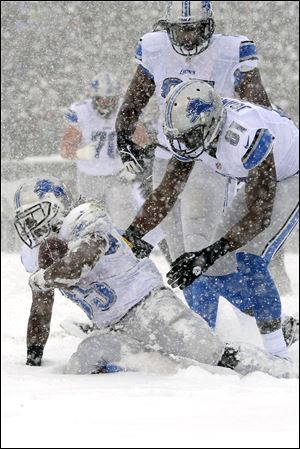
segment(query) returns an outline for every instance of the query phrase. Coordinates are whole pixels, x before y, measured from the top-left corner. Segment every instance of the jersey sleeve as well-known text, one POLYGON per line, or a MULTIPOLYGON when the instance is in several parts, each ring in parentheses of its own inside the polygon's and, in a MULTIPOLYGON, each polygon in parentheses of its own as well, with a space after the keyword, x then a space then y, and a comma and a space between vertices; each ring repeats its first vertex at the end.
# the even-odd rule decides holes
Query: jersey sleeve
POLYGON ((35 272, 39 267, 38 266, 38 257, 39 247, 31 248, 24 244, 23 246, 22 246, 20 258, 21 256, 21 261, 26 271, 26 272, 31 273, 35 272))
POLYGON ((239 86, 245 74, 246 73, 259 67, 259 58, 257 52, 257 48, 255 43, 246 37, 241 36, 240 39, 238 59, 238 63, 234 71, 234 84, 235 88, 239 86))
POLYGON ((153 61, 156 61, 160 53, 161 36, 161 32, 152 32, 154 33, 149 33, 143 36, 139 41, 136 47, 135 54, 135 58, 141 69, 144 73, 149 79, 154 80, 154 74, 153 61))
POLYGON ((252 131, 249 136, 249 146, 247 146, 246 151, 242 158, 242 162, 243 166, 246 170, 250 170, 255 168, 259 166, 267 157, 271 152, 273 148, 274 137, 271 132, 267 129, 262 128, 252 131))

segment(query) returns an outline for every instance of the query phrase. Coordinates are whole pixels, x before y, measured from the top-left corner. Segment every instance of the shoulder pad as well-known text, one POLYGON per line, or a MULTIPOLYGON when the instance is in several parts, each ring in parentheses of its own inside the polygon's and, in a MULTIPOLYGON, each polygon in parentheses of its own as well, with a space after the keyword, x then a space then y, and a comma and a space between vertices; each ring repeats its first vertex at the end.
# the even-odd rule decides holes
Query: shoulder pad
POLYGON ((268 129, 258 129, 253 140, 245 154, 242 159, 243 166, 247 170, 253 169, 261 164, 266 158, 272 150, 273 146, 274 137, 268 129))
POLYGON ((168 36, 166 32, 162 31, 157 31, 159 32, 153 32, 145 34, 140 40, 142 47, 143 50, 149 52, 147 53, 157 52, 165 48, 165 43, 168 39, 168 36))

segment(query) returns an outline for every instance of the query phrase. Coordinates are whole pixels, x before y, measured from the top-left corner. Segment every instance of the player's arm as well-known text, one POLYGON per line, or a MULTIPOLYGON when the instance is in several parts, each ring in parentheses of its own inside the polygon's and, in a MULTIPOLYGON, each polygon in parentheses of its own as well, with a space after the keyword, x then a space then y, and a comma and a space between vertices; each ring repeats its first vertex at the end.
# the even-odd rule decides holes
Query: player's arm
POLYGON ((194 162, 184 163, 179 161, 173 157, 169 163, 164 177, 160 184, 151 194, 146 200, 132 223, 123 235, 132 245, 132 249, 136 256, 139 257, 143 254, 143 247, 141 247, 142 252, 140 255, 139 250, 142 237, 161 223, 173 207, 178 197, 184 188, 194 165, 194 162))
MULTIPOLYGON (((146 155, 144 153, 141 147, 143 147, 139 141, 138 133, 141 133, 137 128, 140 115, 142 111, 148 103, 155 90, 155 84, 152 78, 145 71, 141 65, 139 65, 128 89, 125 95, 123 103, 120 108, 116 121, 117 140, 118 150, 122 160, 126 168, 132 173, 137 173, 143 170, 143 160, 146 155)), ((145 137, 143 139, 145 142, 145 137)))
POLYGON ((236 250, 243 246, 252 240, 270 225, 274 201, 276 193, 276 173, 273 152, 256 168, 250 170, 246 184, 246 203, 248 212, 237 224, 236 223, 224 237, 228 242, 230 247, 230 251, 236 250))
POLYGON ((54 294, 53 290, 43 291, 32 290, 32 304, 27 329, 27 365, 36 366, 40 366, 43 354, 44 348, 48 338, 50 330, 50 324, 54 299, 54 294))
POLYGON ((116 121, 116 130, 118 134, 127 131, 131 136, 134 132, 140 115, 142 111, 147 105, 155 90, 155 84, 152 78, 144 71, 142 66, 139 65, 128 88, 118 114, 116 121))
POLYGON ((58 288, 68 288, 74 286, 84 274, 92 269, 107 249, 107 240, 101 235, 95 232, 87 235, 82 238, 77 240, 65 256, 60 259, 55 260, 51 266, 45 269, 41 269, 32 275, 30 281, 31 288, 41 289, 58 288))
POLYGON ((270 224, 273 207, 276 191, 276 174, 273 154, 271 153, 260 165, 250 171, 246 186, 246 203, 248 211, 246 215, 237 223, 221 238, 208 247, 200 251, 185 253, 177 259, 171 265, 171 269, 167 275, 169 284, 173 287, 179 287, 183 289, 190 285, 195 279, 201 275, 221 257, 244 246, 267 228, 270 224))
POLYGON ((258 67, 259 58, 257 52, 257 48, 254 42, 247 39, 245 39, 240 42, 239 53, 239 65, 234 74, 234 80, 235 90, 241 100, 245 100, 255 104, 261 105, 265 107, 271 108, 272 106, 262 82, 260 73, 258 67))
POLYGON ((237 85, 236 90, 240 98, 240 99, 248 101, 255 104, 261 105, 265 107, 272 108, 272 106, 265 89, 262 83, 261 76, 258 68, 256 68, 248 72, 244 72, 241 80, 239 84, 237 85))
POLYGON ((62 157, 67 159, 72 160, 76 159, 76 153, 80 145, 82 139, 82 135, 80 131, 75 127, 71 125, 68 125, 64 133, 59 145, 60 153, 62 157))

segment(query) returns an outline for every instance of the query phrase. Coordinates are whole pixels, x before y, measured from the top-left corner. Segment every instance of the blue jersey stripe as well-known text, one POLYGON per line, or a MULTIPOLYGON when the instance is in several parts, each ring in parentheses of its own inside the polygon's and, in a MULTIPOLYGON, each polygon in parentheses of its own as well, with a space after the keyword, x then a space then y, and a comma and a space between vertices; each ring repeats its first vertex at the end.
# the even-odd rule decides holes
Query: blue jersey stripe
POLYGON ((141 61, 142 61, 142 46, 140 42, 136 48, 135 55, 136 59, 137 59, 141 61))
POLYGON ((78 117, 75 111, 70 110, 64 114, 65 117, 67 121, 69 121, 71 123, 77 123, 78 121, 78 117))
POLYGON ((272 149, 272 145, 274 138, 268 129, 259 129, 249 149, 245 155, 242 159, 243 166, 246 170, 250 170, 256 167, 265 159, 272 149))
POLYGON ((256 46, 253 42, 249 41, 250 42, 242 42, 240 46, 240 62, 251 59, 257 59, 257 51, 256 46))
POLYGON ((263 259, 268 263, 269 263, 291 233, 299 221, 299 203, 285 224, 281 229, 277 235, 268 243, 262 255, 263 259))

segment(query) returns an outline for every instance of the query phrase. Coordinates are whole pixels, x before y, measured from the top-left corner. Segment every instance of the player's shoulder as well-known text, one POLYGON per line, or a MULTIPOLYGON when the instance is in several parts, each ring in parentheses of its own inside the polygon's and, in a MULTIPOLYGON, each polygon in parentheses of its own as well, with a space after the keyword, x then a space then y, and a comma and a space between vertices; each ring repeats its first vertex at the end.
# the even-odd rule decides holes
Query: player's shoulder
POLYGON ((223 56, 232 57, 236 57, 238 56, 240 60, 251 53, 256 54, 256 45, 251 39, 244 35, 236 35, 214 34, 211 43, 221 49, 223 56))
POLYGON ((165 46, 167 42, 168 44, 168 35, 166 31, 157 31, 153 32, 147 33, 141 37, 140 42, 143 50, 148 52, 149 53, 155 53, 161 51, 165 46))
POLYGON ((64 113, 64 117, 69 123, 74 124, 78 123, 82 114, 86 114, 91 108, 91 99, 87 99, 82 101, 72 103, 69 107, 64 113))
POLYGON ((66 240, 71 240, 76 239, 91 233, 97 232, 106 233, 110 231, 112 227, 111 221, 104 207, 101 202, 91 201, 79 205, 72 209, 64 219, 62 226, 59 233, 60 237, 66 240))

